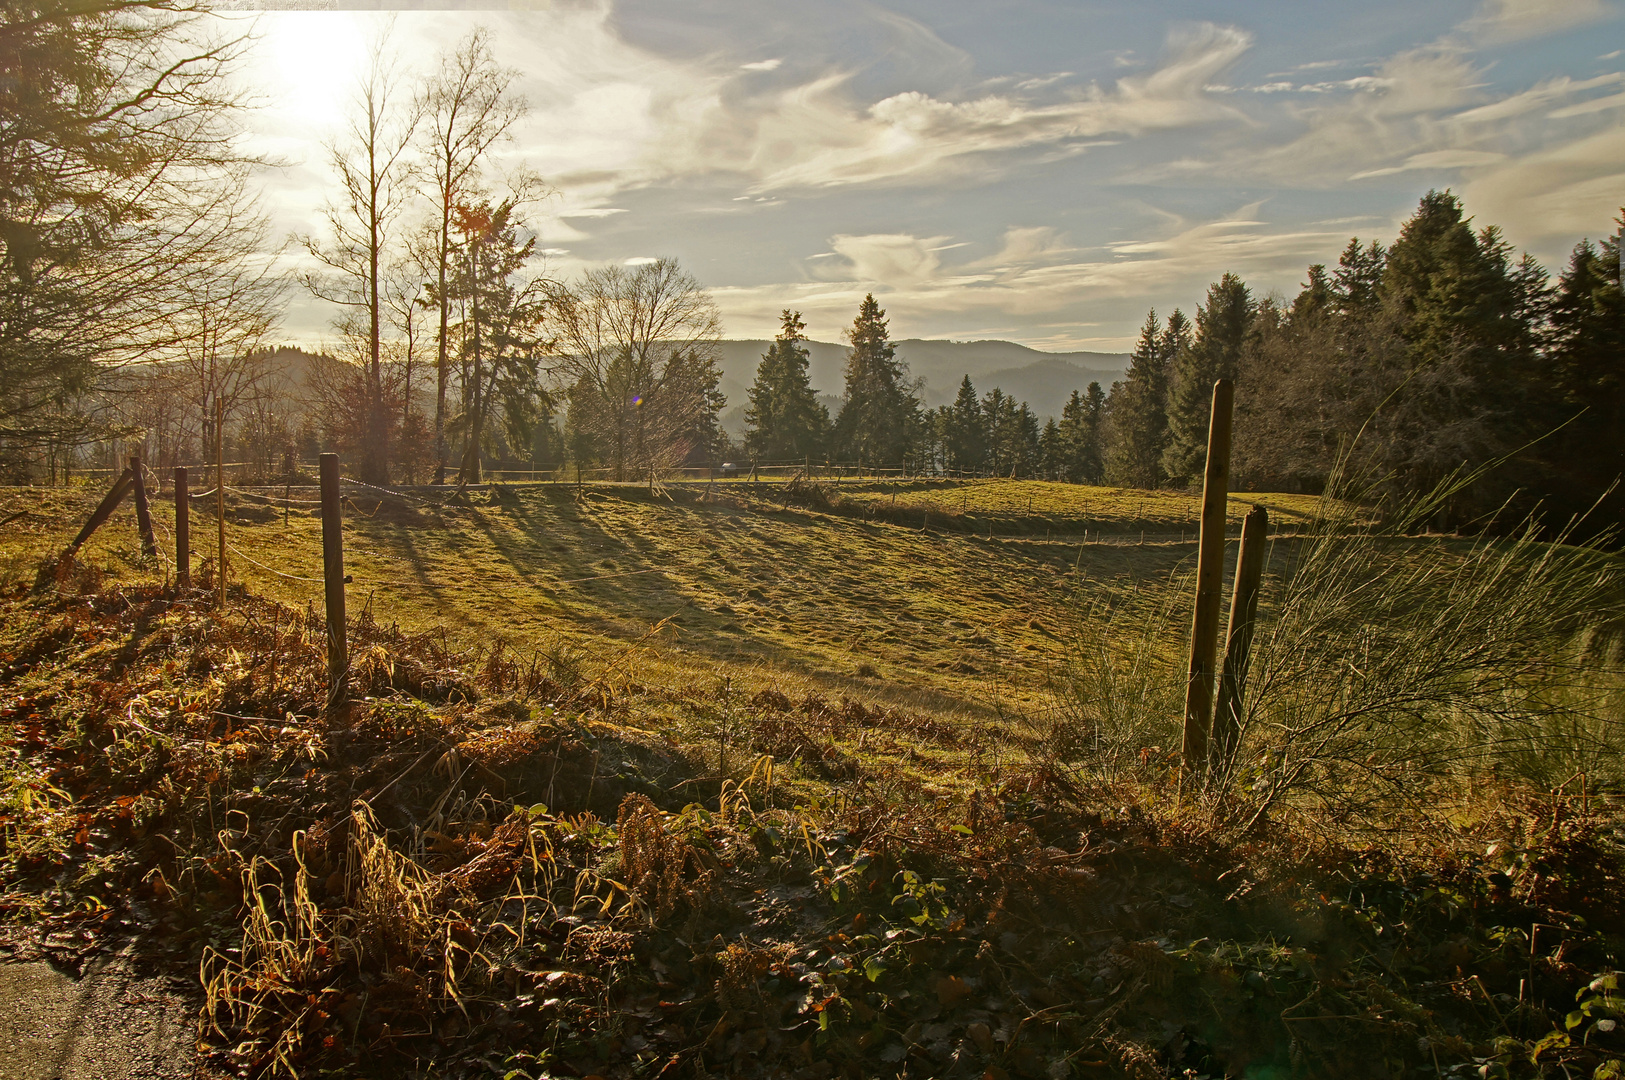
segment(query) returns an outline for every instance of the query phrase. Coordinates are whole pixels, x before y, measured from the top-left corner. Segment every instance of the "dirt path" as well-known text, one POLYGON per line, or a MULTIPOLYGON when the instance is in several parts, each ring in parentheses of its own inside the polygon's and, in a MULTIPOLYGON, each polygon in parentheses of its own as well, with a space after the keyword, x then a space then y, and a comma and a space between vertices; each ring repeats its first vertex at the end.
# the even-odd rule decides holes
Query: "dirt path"
POLYGON ((46 961, 0 963, 0 1080, 184 1080, 195 1076, 195 989, 171 976, 143 972, 128 949, 91 960, 79 978, 46 961))

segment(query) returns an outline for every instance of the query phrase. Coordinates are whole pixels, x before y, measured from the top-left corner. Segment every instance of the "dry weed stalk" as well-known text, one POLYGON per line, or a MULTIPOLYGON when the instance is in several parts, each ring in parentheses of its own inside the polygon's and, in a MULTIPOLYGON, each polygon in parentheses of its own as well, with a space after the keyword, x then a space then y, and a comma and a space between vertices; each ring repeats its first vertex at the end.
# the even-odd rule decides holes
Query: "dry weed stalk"
POLYGON ((298 867, 291 890, 283 882, 264 880, 267 873, 282 877, 271 862, 257 856, 241 867, 245 909, 240 959, 234 959, 208 947, 199 966, 205 1002, 203 1013, 205 1027, 224 1039, 229 1031, 267 1037, 268 1044, 257 1056, 253 1066, 297 1076, 297 1058, 310 1019, 327 1020, 321 1007, 336 987, 326 985, 335 973, 340 953, 348 947, 310 898, 300 845, 301 834, 296 834, 294 849, 298 867))
MULTIPOLYGON (((1397 820, 1427 827, 1427 807, 1440 787, 1459 786, 1465 777, 1512 776, 1547 786, 1579 769, 1617 782, 1625 779, 1617 746, 1621 673, 1594 644, 1602 629, 1621 625, 1625 571, 1618 559, 1594 545, 1572 544, 1568 532, 1548 540, 1532 522, 1513 536, 1465 540, 1411 535, 1462 481, 1373 520, 1369 501, 1351 497, 1347 487, 1324 498, 1320 514, 1297 539, 1276 543, 1266 583, 1236 752, 1218 762, 1205 813, 1214 823, 1251 828, 1269 814, 1289 810, 1344 829, 1389 831, 1397 820)), ((1060 687, 1064 709, 1045 740, 1054 768, 1093 783, 1156 779, 1165 749, 1177 745, 1178 696, 1184 684, 1170 627, 1177 613, 1165 604, 1125 620, 1132 604, 1098 612, 1107 633, 1093 632, 1060 687)), ((1177 577, 1164 597, 1185 595, 1177 577)))

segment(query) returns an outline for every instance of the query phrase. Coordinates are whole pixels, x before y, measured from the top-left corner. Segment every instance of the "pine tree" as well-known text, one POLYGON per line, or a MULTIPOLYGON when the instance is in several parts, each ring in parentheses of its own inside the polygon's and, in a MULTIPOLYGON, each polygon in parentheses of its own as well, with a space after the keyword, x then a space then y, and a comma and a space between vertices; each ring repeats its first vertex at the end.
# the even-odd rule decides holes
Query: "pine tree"
POLYGON ((1022 401, 1016 409, 1013 431, 1015 445, 1013 454, 1015 475, 1025 478, 1037 475, 1042 467, 1042 452, 1040 428, 1036 414, 1032 411, 1027 402, 1022 401))
POLYGON ((1195 340, 1175 356, 1167 408, 1169 440, 1161 461, 1167 478, 1177 483, 1193 483, 1204 471, 1213 386, 1217 379, 1235 379, 1256 311, 1247 286, 1235 275, 1227 273, 1207 291, 1206 303, 1198 310, 1195 340))
POLYGON ((908 382, 906 366, 895 357, 895 348, 889 339, 887 319, 872 294, 868 294, 847 336, 850 346, 846 363, 843 405, 835 426, 836 444, 841 455, 865 465, 901 464, 907 459, 913 439, 923 430, 918 399, 908 382))
MULTIPOLYGON (((1039 438, 1040 460, 1040 477, 1047 480, 1065 479, 1068 465, 1068 442, 1054 418, 1050 417, 1046 422, 1039 438)), ((1077 399, 1077 394, 1074 390, 1073 399, 1077 399)))
MULTIPOLYGON (((1516 447, 1533 433, 1526 425, 1528 395, 1538 389, 1534 378, 1535 336, 1521 318, 1545 284, 1529 280, 1531 270, 1515 271, 1508 246, 1493 227, 1475 233, 1458 199, 1449 192, 1429 191, 1389 249, 1379 290, 1383 316, 1398 344, 1370 365, 1368 379, 1393 388, 1373 427, 1377 466, 1406 492, 1426 491, 1459 467, 1479 464, 1516 447)), ((1504 492, 1485 490, 1479 498, 1496 502, 1504 492)), ((1456 505, 1454 515, 1473 512, 1471 504, 1456 505)))
MULTIPOLYGON (((1554 399, 1546 421, 1548 429, 1561 427, 1545 449, 1550 464, 1544 492, 1553 498, 1555 515, 1582 513, 1614 483, 1625 476, 1625 443, 1618 437, 1625 428, 1625 291, 1621 288, 1619 243, 1610 237, 1596 247, 1587 239, 1576 246, 1558 283, 1551 307, 1552 348, 1550 376, 1554 399)), ((1625 517, 1625 495, 1616 490, 1596 517, 1600 523, 1625 517)))
POLYGON ((1373 241, 1363 248, 1357 238, 1352 238, 1340 256, 1337 270, 1333 272, 1330 288, 1332 299, 1340 314, 1366 317, 1375 309, 1379 300, 1379 290, 1388 253, 1379 242, 1373 241))
MULTIPOLYGON (((1110 420, 1110 436, 1106 453, 1105 478, 1111 484, 1127 487, 1155 488, 1162 479, 1161 457, 1167 444, 1166 392, 1167 386, 1165 347, 1170 343, 1153 309, 1148 315, 1123 380, 1115 384, 1106 405, 1110 420)), ((1174 321, 1171 317, 1168 330, 1173 330, 1174 321)))
POLYGON ((963 378, 954 404, 945 408, 943 434, 945 467, 956 472, 977 472, 985 466, 987 440, 980 407, 974 387, 967 373, 963 378))
POLYGON ((981 405, 982 425, 986 435, 986 466, 995 476, 1010 476, 1018 466, 1021 454, 1020 420, 1016 401, 996 386, 984 396, 981 405))
POLYGON ((807 376, 809 353, 805 346, 805 325, 799 313, 785 309, 781 315, 781 331, 759 365, 754 383, 748 392, 746 447, 755 459, 773 461, 800 461, 824 451, 829 425, 828 410, 819 402, 807 376))
POLYGON ((1084 396, 1074 389, 1064 408, 1058 430, 1061 460, 1055 477, 1075 483, 1099 484, 1104 474, 1103 434, 1106 396, 1098 382, 1091 382, 1084 396))

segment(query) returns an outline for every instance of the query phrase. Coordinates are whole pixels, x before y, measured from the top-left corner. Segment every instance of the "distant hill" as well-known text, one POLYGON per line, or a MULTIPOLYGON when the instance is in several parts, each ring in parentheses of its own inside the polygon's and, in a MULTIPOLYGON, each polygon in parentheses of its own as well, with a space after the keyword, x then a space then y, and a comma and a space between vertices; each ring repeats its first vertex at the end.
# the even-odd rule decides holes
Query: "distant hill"
MULTIPOLYGON (((921 400, 929 408, 952 401, 962 378, 968 374, 980 395, 997 386, 1020 400, 1027 401, 1040 417, 1058 416, 1072 390, 1084 390, 1090 381, 1099 381, 1105 389, 1122 376, 1130 358, 1125 354, 1090 352, 1047 353, 1013 342, 994 340, 966 342, 943 340, 907 339, 896 342, 898 356, 905 360, 913 377, 924 379, 921 400)), ((721 343, 723 378, 721 387, 729 401, 722 418, 725 428, 737 435, 743 431, 747 389, 753 381, 762 355, 773 343, 768 340, 726 340, 721 343)), ((809 374, 814 389, 837 398, 842 387, 846 345, 809 340, 809 374)))
MULTIPOLYGON (((962 378, 968 373, 980 395, 997 386, 1019 400, 1028 402, 1039 417, 1058 416, 1069 394, 1098 380, 1107 390, 1128 365, 1128 354, 1088 352, 1048 353, 1009 341, 961 341, 907 339, 896 342, 897 354, 908 364, 911 376, 925 380, 920 399, 929 409, 952 401, 962 378)), ((747 394, 762 355, 773 343, 768 340, 726 340, 721 343, 722 389, 728 401, 721 418, 724 427, 735 436, 743 435, 747 394)), ((319 358, 298 348, 284 347, 273 351, 269 366, 273 376, 266 387, 275 396, 303 404, 311 395, 310 367, 319 358)), ((838 410, 847 348, 844 344, 809 341, 811 383, 834 413, 838 410)), ((414 397, 427 412, 432 408, 432 356, 414 378, 414 397)))

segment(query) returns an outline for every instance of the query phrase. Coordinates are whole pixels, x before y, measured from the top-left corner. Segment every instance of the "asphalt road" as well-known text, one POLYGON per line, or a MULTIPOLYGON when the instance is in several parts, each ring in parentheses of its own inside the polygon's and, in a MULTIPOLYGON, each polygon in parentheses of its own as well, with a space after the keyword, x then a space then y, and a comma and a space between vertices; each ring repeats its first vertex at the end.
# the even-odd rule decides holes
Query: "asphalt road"
POLYGON ((92 960, 78 979, 46 961, 0 963, 0 1080, 188 1080, 195 1075, 197 1005, 185 985, 169 976, 142 973, 126 951, 92 960))

